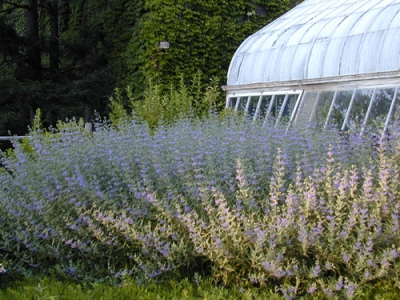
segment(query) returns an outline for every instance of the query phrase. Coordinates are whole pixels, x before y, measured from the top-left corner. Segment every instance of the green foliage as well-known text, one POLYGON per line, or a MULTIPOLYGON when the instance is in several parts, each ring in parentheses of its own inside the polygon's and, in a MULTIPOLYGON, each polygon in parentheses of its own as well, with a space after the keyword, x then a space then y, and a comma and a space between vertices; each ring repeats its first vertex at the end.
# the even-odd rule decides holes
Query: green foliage
POLYGON ((125 73, 124 60, 119 56, 131 36, 133 27, 142 8, 139 1, 123 1, 119 0, 107 1, 69 1, 63 0, 53 1, 43 0, 38 8, 40 55, 40 66, 37 71, 41 76, 33 76, 29 69, 27 56, 32 43, 27 42, 24 15, 26 4, 23 0, 5 4, 0 7, 1 31, 5 33, 0 35, 0 98, 0 135, 4 135, 9 129, 14 134, 26 133, 27 125, 31 125, 36 108, 42 108, 44 126, 53 125, 59 120, 74 116, 83 117, 86 121, 93 120, 93 110, 104 114, 107 100, 119 76, 125 73), (56 47, 50 27, 54 4, 58 4, 58 33, 56 47), (51 66, 50 62, 52 57, 58 62, 58 66, 51 66))
MULTIPOLYGON (((47 277, 42 279, 28 278, 13 281, 6 277, 1 277, 7 274, 0 274, 0 297, 3 300, 29 300, 33 299, 62 300, 110 299, 130 300, 134 294, 136 299, 141 300, 168 299, 208 299, 221 300, 230 299, 234 300, 238 299, 249 300, 247 299, 262 300, 266 299, 273 300, 286 299, 277 293, 273 289, 261 288, 245 288, 235 287, 225 288, 216 286, 210 278, 202 278, 198 276, 194 277, 192 282, 186 279, 180 281, 170 280, 167 282, 144 285, 131 280, 126 280, 122 286, 111 286, 106 283, 95 283, 91 284, 86 282, 62 281, 47 277)), ((397 300, 400 296, 399 288, 394 285, 390 282, 383 280, 367 285, 359 291, 360 296, 354 299, 372 299, 397 300)), ((315 295, 309 295, 301 297, 300 299, 313 299, 317 300, 339 299, 325 296, 322 292, 315 295)))
POLYGON ((224 83, 231 58, 239 45, 245 38, 270 22, 292 7, 293 3, 286 0, 249 2, 244 0, 231 2, 226 0, 210 1, 184 1, 146 0, 145 5, 146 11, 138 25, 137 35, 133 35, 127 49, 127 55, 133 57, 128 66, 129 70, 128 80, 137 94, 141 92, 148 78, 164 86, 175 85, 179 83, 182 73, 187 78, 196 74, 199 70, 204 74, 202 83, 207 86, 209 78, 216 77, 224 83), (158 44, 162 41, 168 41, 171 46, 167 49, 161 49, 158 44), (255 5, 262 9, 263 13, 257 15, 255 5))
MULTIPOLYGON (((26 136, 22 138, 21 143, 21 150, 31 159, 35 159, 37 158, 37 154, 35 151, 34 147, 30 141, 28 136, 26 136)), ((32 126, 30 129, 30 133, 33 134, 37 134, 41 135, 43 131, 42 116, 41 110, 37 109, 34 117, 32 126)), ((13 151, 14 150, 10 149, 8 151, 8 156, 10 157, 14 156, 13 151)))
MULTIPOLYGON (((21 145, 21 150, 25 153, 32 159, 37 158, 37 155, 31 143, 30 142, 28 137, 24 137, 22 140, 21 145)), ((8 153, 11 154, 11 152, 8 153)))
POLYGON ((66 14, 67 29, 62 34, 64 42, 64 49, 69 51, 71 58, 75 63, 86 59, 87 58, 94 59, 95 64, 102 63, 106 63, 107 67, 106 72, 111 73, 118 86, 126 86, 125 79, 128 70, 126 64, 129 64, 130 58, 125 55, 126 49, 132 36, 136 36, 137 24, 143 14, 144 2, 139 0, 132 1, 122 0, 113 0, 111 1, 78 1, 68 4, 70 12, 66 14))
POLYGON ((36 111, 35 115, 33 119, 32 128, 33 131, 37 132, 43 130, 42 118, 42 114, 40 109, 39 107, 36 111))
POLYGON ((210 280, 204 280, 197 284, 186 279, 181 281, 171 281, 167 283, 143 285, 137 283, 129 280, 121 286, 110 286, 106 284, 90 284, 58 281, 54 279, 45 278, 40 280, 28 279, 16 282, 7 287, 0 290, 0 296, 2 300, 9 300, 13 299, 24 300, 38 299, 55 300, 83 300, 92 299, 115 300, 131 300, 134 294, 134 299, 143 300, 168 299, 202 299, 225 300, 250 299, 259 300, 266 299, 275 300, 284 299, 270 290, 264 290, 255 288, 251 289, 246 289, 232 288, 228 289, 220 287, 216 287, 210 280))
MULTIPOLYGON (((97 283, 91 284, 83 282, 60 281, 53 278, 46 278, 40 279, 28 278, 12 282, 1 282, 2 276, 0 273, 0 298, 3 300, 28 300, 35 299, 58 300, 83 300, 92 299, 115 300, 132 299, 132 295, 135 295, 135 299, 142 300, 167 299, 198 299, 221 300, 229 299, 234 300, 247 300, 251 299, 256 300, 280 300, 286 299, 273 290, 262 288, 243 288, 235 287, 225 288, 216 286, 211 279, 194 278, 194 283, 186 279, 181 281, 172 281, 161 283, 154 283, 147 285, 139 284, 131 280, 127 280, 122 286, 113 286, 103 283, 97 283)), ((383 280, 368 285, 361 290, 359 299, 372 299, 397 300, 400 296, 400 292, 398 288, 389 282, 383 280)), ((309 295, 298 298, 300 299, 318 300, 333 299, 320 293, 313 295, 309 295)))
MULTIPOLYGON (((22 0, 17 0, 0 5, 0 133, 4 135, 9 129, 14 134, 24 134, 37 108, 41 108, 43 115, 43 123, 47 126, 67 117, 84 117, 85 121, 93 120, 93 110, 106 115, 108 106, 106 102, 114 87, 123 88, 129 85, 136 100, 148 96, 144 93, 149 80, 160 88, 164 97, 166 88, 182 86, 182 73, 186 86, 190 86, 190 81, 200 70, 203 74, 200 81, 202 90, 207 87, 211 77, 224 83, 230 60, 239 45, 245 38, 289 9, 295 4, 285 0, 251 2, 243 0, 233 2, 228 0, 208 1, 123 0, 95 1, 42 0, 38 8, 39 39, 36 51, 40 52, 38 65, 32 73, 32 67, 27 58, 32 51, 32 44, 27 37, 25 22, 26 3, 22 0), (51 26, 55 11, 52 6, 58 3, 58 37, 51 26), (171 48, 162 50, 158 47, 160 41, 169 41, 171 48)), ((191 107, 195 115, 201 115, 210 103, 197 103, 198 97, 194 96, 191 107)), ((164 112, 164 118, 171 119, 180 110, 188 109, 180 102, 164 112)), ((171 90, 168 99, 184 99, 184 94, 174 95, 175 91, 171 90)))
POLYGON ((127 88, 127 92, 130 105, 134 112, 135 116, 144 121, 148 124, 150 128, 154 128, 160 124, 164 117, 165 108, 168 103, 165 97, 162 93, 161 89, 159 85, 154 85, 150 82, 147 88, 144 93, 144 100, 139 100, 135 99, 134 95, 130 87, 127 88))
POLYGON ((219 85, 219 81, 216 77, 212 77, 210 81, 211 81, 210 85, 206 86, 204 96, 201 98, 199 97, 198 99, 203 99, 200 101, 195 101, 194 106, 195 115, 201 118, 207 116, 211 112, 217 112, 222 111, 225 106, 224 101, 221 101, 221 91, 219 85))
POLYGON ((217 80, 211 80, 211 85, 203 88, 201 82, 201 74, 197 73, 193 78, 189 86, 186 83, 182 74, 181 79, 177 87, 171 84, 168 89, 164 89, 158 84, 155 85, 150 81, 145 91, 142 99, 136 97, 129 85, 126 89, 127 100, 124 100, 121 91, 117 88, 115 91, 115 96, 110 98, 110 119, 113 125, 118 126, 119 122, 126 120, 128 116, 124 107, 124 103, 128 103, 133 111, 134 117, 146 122, 152 130, 161 124, 171 124, 180 118, 188 117, 190 116, 201 119, 208 116, 211 112, 223 106, 220 100, 221 96, 217 80))
MULTIPOLYGON (((128 119, 128 115, 124 107, 122 97, 120 90, 117 87, 115 90, 115 95, 114 97, 110 97, 110 102, 109 106, 111 111, 109 115, 111 123, 116 127, 118 127, 119 123, 124 121, 128 119)), ((129 94, 129 89, 128 91, 128 96, 129 94)))

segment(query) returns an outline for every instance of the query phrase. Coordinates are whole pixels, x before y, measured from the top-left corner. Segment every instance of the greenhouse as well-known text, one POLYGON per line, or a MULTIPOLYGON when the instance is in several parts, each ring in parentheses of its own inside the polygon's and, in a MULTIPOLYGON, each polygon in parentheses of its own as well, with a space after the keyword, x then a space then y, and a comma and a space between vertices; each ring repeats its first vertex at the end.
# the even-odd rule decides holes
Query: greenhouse
POLYGON ((304 122, 315 124, 320 127, 335 126, 340 130, 355 131, 361 134, 369 132, 392 132, 400 116, 400 96, 398 90, 400 82, 400 0, 306 0, 270 24, 249 37, 241 44, 232 58, 228 72, 227 85, 223 87, 226 94, 226 106, 275 125, 282 123, 294 124, 304 122))

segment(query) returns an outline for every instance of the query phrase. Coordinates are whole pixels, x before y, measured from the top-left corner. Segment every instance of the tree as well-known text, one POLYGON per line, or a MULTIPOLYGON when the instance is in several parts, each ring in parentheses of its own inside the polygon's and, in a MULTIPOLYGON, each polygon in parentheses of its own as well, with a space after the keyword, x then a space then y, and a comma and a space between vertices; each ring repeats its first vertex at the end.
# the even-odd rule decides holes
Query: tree
POLYGON ((0 0, 0 136, 10 130, 14 133, 24 133, 38 107, 42 110, 45 125, 54 124, 57 120, 73 116, 91 119, 95 110, 103 114, 107 113, 108 99, 115 87, 131 86, 138 100, 146 87, 149 80, 164 87, 178 86, 182 76, 188 81, 200 71, 203 75, 203 85, 208 85, 210 78, 217 77, 224 83, 231 58, 239 45, 246 37, 292 7, 292 0, 213 0, 97 0, 0 0), (169 42, 170 49, 159 48, 162 41, 169 42))
POLYGON ((87 120, 93 117, 93 110, 102 112, 107 105, 108 97, 112 91, 116 81, 114 77, 107 69, 106 51, 100 48, 105 44, 101 32, 105 24, 99 29, 94 27, 102 22, 96 22, 98 16, 90 10, 83 14, 78 8, 96 6, 96 11, 105 12, 109 7, 108 1, 101 1, 35 0, 18 0, 9 1, 5 0, 0 3, 0 131, 0 135, 5 135, 8 129, 15 133, 21 133, 26 132, 26 127, 31 121, 37 108, 42 108, 45 125, 53 124, 59 119, 74 116, 83 116, 87 120), (85 22, 92 22, 92 26, 86 26, 85 22))
POLYGON ((39 25, 38 4, 37 0, 26 0, 25 15, 25 22, 27 45, 26 49, 28 78, 41 80, 42 76, 41 72, 42 67, 41 58, 41 43, 39 35, 39 25))
POLYGON ((59 40, 58 17, 58 0, 52 0, 52 1, 48 3, 48 7, 50 22, 50 70, 56 75, 58 75, 59 63, 59 45, 58 38, 59 40))

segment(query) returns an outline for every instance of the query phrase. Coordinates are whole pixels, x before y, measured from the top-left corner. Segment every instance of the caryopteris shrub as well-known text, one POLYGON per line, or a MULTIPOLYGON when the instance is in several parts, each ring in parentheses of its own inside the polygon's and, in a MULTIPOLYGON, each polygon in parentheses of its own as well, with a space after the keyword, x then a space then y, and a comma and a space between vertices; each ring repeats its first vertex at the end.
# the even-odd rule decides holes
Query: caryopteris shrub
POLYGON ((130 276, 140 281, 171 279, 198 274, 211 274, 221 285, 270 286, 289 299, 306 293, 353 298, 364 284, 384 279, 398 286, 399 262, 399 170, 394 153, 396 141, 382 140, 378 148, 371 147, 370 142, 351 136, 345 141, 334 131, 320 131, 304 128, 270 128, 256 122, 227 117, 221 121, 217 116, 201 121, 184 118, 167 127, 160 126, 151 133, 147 125, 127 120, 120 122, 117 129, 109 126, 98 127, 94 134, 87 134, 77 126, 65 126, 69 130, 45 136, 34 132, 29 140, 31 150, 28 154, 22 144, 15 144, 13 155, 3 154, 0 195, 0 261, 8 261, 8 271, 27 275, 37 272, 83 280, 117 281, 130 276))

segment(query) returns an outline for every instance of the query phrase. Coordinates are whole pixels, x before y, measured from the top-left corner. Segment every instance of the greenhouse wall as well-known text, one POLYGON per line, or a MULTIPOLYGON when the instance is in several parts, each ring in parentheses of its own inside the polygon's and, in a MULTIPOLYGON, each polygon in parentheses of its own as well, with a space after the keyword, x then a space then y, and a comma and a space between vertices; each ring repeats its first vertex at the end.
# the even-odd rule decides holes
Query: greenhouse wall
POLYGON ((400 81, 400 0, 307 0, 284 15, 246 39, 238 49, 232 59, 228 73, 228 85, 223 87, 226 93, 226 106, 275 126, 282 123, 294 124, 308 122, 321 127, 334 126, 341 130, 356 131, 362 134, 370 132, 392 132, 397 125, 400 113, 398 91, 400 81))

